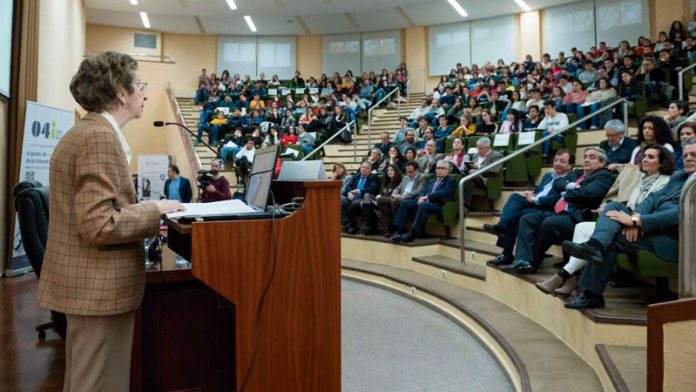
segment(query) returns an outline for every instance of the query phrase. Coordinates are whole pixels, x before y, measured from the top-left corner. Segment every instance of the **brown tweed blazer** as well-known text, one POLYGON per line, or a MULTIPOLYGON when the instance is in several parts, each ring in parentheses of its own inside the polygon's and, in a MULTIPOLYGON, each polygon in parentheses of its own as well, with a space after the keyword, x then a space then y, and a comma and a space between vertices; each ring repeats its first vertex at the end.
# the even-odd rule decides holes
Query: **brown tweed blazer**
POLYGON ((154 202, 136 203, 136 196, 126 157, 115 130, 102 115, 89 113, 62 137, 52 155, 50 166, 49 233, 38 290, 38 299, 41 306, 61 312, 78 315, 114 315, 138 309, 143 296, 145 276, 143 238, 158 234, 160 211, 154 202))

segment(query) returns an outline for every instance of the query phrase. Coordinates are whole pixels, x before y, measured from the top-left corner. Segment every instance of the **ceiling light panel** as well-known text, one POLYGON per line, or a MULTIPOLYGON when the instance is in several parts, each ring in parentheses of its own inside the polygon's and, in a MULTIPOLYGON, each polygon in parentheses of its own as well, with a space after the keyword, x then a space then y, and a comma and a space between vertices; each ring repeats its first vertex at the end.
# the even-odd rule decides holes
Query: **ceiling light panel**
POLYGON ((460 16, 464 18, 468 16, 468 14, 464 9, 458 2, 457 0, 447 0, 450 5, 455 9, 460 16))
POLYGON ((244 18, 249 28, 252 32, 256 32, 257 30, 257 29, 250 15, 245 15, 244 18))
POLYGON ((130 4, 134 5, 138 5, 138 0, 130 0, 130 4))
POLYGON ((531 7, 523 0, 514 0, 516 4, 526 12, 531 11, 531 7))
POLYGON ((140 16, 144 27, 149 29, 151 27, 148 16, 146 12, 140 12, 140 16))
POLYGON ((232 10, 237 10, 237 6, 234 0, 226 0, 228 7, 232 10))

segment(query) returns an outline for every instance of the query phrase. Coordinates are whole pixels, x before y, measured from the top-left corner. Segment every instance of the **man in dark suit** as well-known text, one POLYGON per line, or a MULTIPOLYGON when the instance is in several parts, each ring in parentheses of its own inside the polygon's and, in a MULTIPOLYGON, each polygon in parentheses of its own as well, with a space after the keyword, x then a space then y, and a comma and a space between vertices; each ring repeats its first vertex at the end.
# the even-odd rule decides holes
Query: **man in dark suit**
POLYGON ((598 208, 614 181, 611 172, 605 168, 607 158, 603 151, 597 147, 590 147, 584 150, 583 161, 583 169, 574 171, 567 176, 554 182, 554 190, 562 195, 551 210, 541 211, 523 216, 520 223, 515 254, 515 260, 507 269, 523 273, 534 273, 542 262, 546 252, 553 244, 559 244, 564 240, 572 238, 576 224, 592 218, 591 210, 598 208))
MULTIPOLYGON (((503 158, 503 154, 491 148, 491 139, 485 136, 477 139, 476 146, 477 152, 470 155, 468 161, 465 165, 465 169, 463 174, 467 174, 471 171, 474 171, 487 166, 496 161, 503 158)), ((477 189, 486 189, 487 183, 489 177, 499 176, 504 165, 498 165, 465 183, 464 194, 464 205, 468 210, 471 207, 474 193, 477 189)))
POLYGON ((664 188, 651 194, 632 211, 623 204, 616 202, 609 203, 598 219, 593 235, 587 243, 575 244, 569 241, 563 242, 563 248, 569 255, 590 261, 579 281, 583 291, 569 302, 566 307, 575 309, 604 307, 603 292, 615 267, 617 253, 630 253, 640 250, 647 250, 653 252, 662 259, 678 263, 679 213, 679 200, 682 188, 689 176, 696 172, 696 138, 691 138, 684 143, 684 172, 676 172, 664 188))
MULTIPOLYGON (((349 234, 356 234, 358 231, 356 219, 361 213, 361 204, 366 195, 378 196, 380 187, 379 180, 376 174, 372 174, 372 167, 370 163, 366 161, 361 164, 359 173, 355 174, 343 190, 341 198, 342 214, 342 222, 346 222, 345 231, 349 234)), ((366 230, 370 231, 371 227, 366 230)))
POLYGON ((636 141, 625 135, 627 129, 623 122, 617 119, 613 119, 606 122, 604 127, 607 140, 600 142, 600 148, 606 153, 608 160, 608 164, 607 168, 612 171, 616 171, 620 166, 629 162, 633 150, 637 144, 636 141))
POLYGON ((192 196, 192 190, 190 182, 187 178, 179 175, 180 173, 179 168, 175 165, 170 165, 167 172, 168 179, 165 181, 164 192, 165 197, 170 200, 178 200, 185 203, 190 203, 192 196))
POLYGON ((494 225, 484 223, 483 228, 486 232, 498 236, 497 245, 503 249, 502 253, 495 258, 492 262, 497 265, 506 265, 513 262, 513 252, 520 219, 525 215, 541 211, 551 211, 561 195, 553 189, 553 182, 569 174, 575 163, 574 153, 567 149, 561 149, 556 152, 554 159, 554 172, 545 174, 540 183, 534 191, 529 191, 513 194, 508 200, 503 208, 499 222, 494 225))
POLYGON ((441 160, 436 163, 436 178, 430 180, 421 196, 416 199, 403 200, 400 205, 393 223, 393 228, 396 233, 392 238, 393 241, 400 242, 411 242, 417 237, 423 233, 423 228, 429 215, 434 214, 441 216, 442 212, 442 205, 450 198, 454 196, 456 189, 456 182, 453 177, 449 177, 450 165, 448 161, 441 160), (405 234, 398 234, 404 229, 407 219, 415 213, 415 217, 412 224, 411 231, 405 234))

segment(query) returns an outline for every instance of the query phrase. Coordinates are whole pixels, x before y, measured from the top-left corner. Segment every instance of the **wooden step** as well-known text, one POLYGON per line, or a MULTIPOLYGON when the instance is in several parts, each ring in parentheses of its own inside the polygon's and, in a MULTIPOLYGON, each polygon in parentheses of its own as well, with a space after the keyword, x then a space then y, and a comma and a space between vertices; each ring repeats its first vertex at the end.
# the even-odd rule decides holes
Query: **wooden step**
POLYGON ((594 347, 604 369, 616 391, 647 391, 647 356, 645 347, 633 347, 598 344, 594 347))
POLYGON ((486 271, 486 267, 480 264, 468 263, 463 264, 457 259, 439 255, 432 255, 430 256, 416 257, 412 258, 413 261, 419 263, 424 264, 454 273, 467 276, 481 280, 485 280, 486 271))

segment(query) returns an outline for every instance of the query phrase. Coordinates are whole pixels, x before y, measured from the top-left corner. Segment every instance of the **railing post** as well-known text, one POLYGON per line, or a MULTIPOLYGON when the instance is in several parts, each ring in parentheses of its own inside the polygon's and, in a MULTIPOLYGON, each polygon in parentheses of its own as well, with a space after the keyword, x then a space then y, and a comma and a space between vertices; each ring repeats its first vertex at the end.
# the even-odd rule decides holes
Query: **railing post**
POLYGON ((624 101, 623 104, 623 118, 624 124, 627 129, 628 125, 628 101, 624 101))
POLYGON ((677 87, 679 90, 679 100, 683 100, 683 73, 684 71, 683 70, 678 73, 678 83, 677 87))
POLYGON ((692 244, 696 241, 694 227, 696 224, 696 211, 694 211, 694 203, 696 203, 696 178, 692 175, 687 180, 682 189, 679 212, 680 216, 679 225, 679 298, 692 298, 696 297, 696 253, 692 244))
POLYGON ((368 111, 368 146, 371 145, 371 134, 372 116, 372 109, 371 107, 368 111))
POLYGON ((465 263, 466 252, 465 247, 465 233, 466 215, 467 211, 465 210, 464 201, 464 183, 460 182, 457 186, 459 187, 459 201, 458 199, 460 213, 459 214, 459 228, 460 250, 460 264, 463 266, 465 263))

